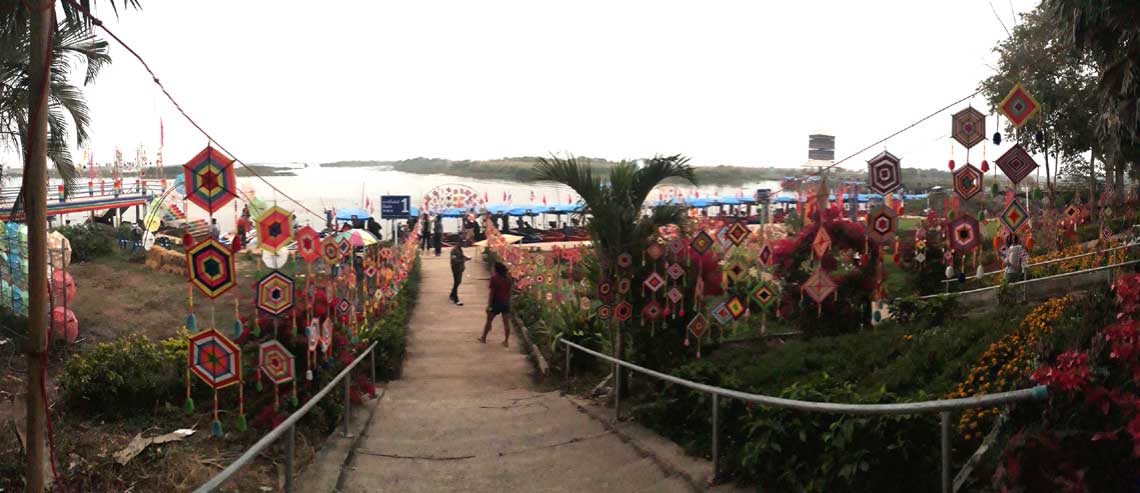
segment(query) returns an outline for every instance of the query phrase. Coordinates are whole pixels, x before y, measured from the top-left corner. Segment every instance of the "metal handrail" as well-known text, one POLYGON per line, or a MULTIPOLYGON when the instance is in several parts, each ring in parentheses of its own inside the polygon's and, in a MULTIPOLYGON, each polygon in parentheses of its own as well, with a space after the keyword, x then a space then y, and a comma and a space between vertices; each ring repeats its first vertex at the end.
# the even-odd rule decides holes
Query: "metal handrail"
MULTIPOLYGON (((1099 251, 1094 251, 1062 258, 1054 259, 1026 265, 1025 269, 1035 268, 1059 262, 1101 254, 1140 245, 1140 242, 1133 242, 1099 251)), ((987 277, 1005 272, 1000 269, 995 271, 985 272, 981 277, 987 277)), ((958 279, 945 279, 940 282, 946 284, 958 282, 958 279)), ((966 281, 977 279, 980 277, 975 274, 974 276, 965 277, 966 281)))
MULTIPOLYGON (((1042 281, 1074 276, 1104 270, 1113 269, 1132 264, 1140 263, 1140 259, 1115 264, 1048 276, 1021 281, 1008 283, 1006 287, 1022 286, 1042 281)), ((971 290, 945 293, 938 293, 919 297, 918 299, 930 299, 951 296, 957 296, 999 289, 1002 289, 1002 285, 995 285, 971 290)))
POLYGON ((232 463, 218 474, 196 489, 194 493, 209 493, 221 486, 233 475, 284 434, 288 433, 288 438, 285 462, 285 480, 284 491, 288 493, 293 491, 293 465, 295 441, 295 425, 302 418, 325 397, 329 394, 337 383, 344 379, 345 407, 342 436, 350 438, 349 428, 351 412, 350 381, 345 378, 366 356, 370 356, 371 364, 372 380, 375 381, 375 356, 374 349, 378 343, 374 342, 358 356, 327 385, 311 398, 306 403, 248 449, 232 463))
MULTIPOLYGON (((699 383, 669 375, 591 350, 564 339, 557 340, 567 347, 563 381, 569 381, 571 350, 577 350, 622 367, 675 384, 712 395, 712 446, 713 480, 716 480, 719 469, 718 443, 719 439, 719 397, 726 397, 773 407, 811 412, 863 415, 894 415, 917 414, 938 412, 941 416, 942 477, 942 492, 947 493, 951 492, 950 459, 950 411, 993 406, 1031 400, 1042 400, 1048 397, 1048 389, 1044 386, 963 398, 892 404, 844 404, 795 400, 738 391, 699 383)), ((620 372, 615 371, 615 416, 620 419, 620 372)))

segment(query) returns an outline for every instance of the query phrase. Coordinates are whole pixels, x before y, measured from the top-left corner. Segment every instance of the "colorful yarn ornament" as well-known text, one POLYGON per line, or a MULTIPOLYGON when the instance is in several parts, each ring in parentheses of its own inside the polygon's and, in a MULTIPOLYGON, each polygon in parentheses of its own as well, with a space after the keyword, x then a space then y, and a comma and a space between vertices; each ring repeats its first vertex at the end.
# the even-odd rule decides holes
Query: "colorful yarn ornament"
POLYGON ((196 317, 192 312, 186 317, 185 325, 187 330, 192 333, 197 331, 197 324, 196 317))

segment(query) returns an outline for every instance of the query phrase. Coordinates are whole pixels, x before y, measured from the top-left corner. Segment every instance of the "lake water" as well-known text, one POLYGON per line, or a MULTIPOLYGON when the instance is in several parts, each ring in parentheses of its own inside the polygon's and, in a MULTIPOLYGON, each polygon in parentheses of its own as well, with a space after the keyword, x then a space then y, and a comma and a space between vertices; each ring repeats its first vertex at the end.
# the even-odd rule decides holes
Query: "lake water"
MULTIPOLYGON (((378 219, 381 195, 410 195, 413 205, 421 206, 424 195, 436 187, 450 185, 464 185, 476 190, 481 196, 485 193, 490 204, 503 204, 504 193, 508 195, 512 204, 541 204, 544 197, 549 205, 568 203, 579 198, 568 187, 547 183, 524 183, 502 180, 487 180, 444 175, 426 175, 406 173, 384 168, 324 168, 312 166, 306 168, 293 168, 294 176, 279 176, 265 177, 267 183, 255 177, 238 177, 238 187, 271 204, 275 202, 283 208, 294 211, 300 224, 308 224, 318 229, 324 226, 323 211, 330 208, 364 207, 364 196, 371 201, 378 219), (321 216, 315 216, 294 205, 285 194, 321 216), (272 188, 277 187, 283 194, 272 188)), ((740 191, 751 197, 757 188, 777 189, 779 182, 767 181, 736 187, 703 186, 699 187, 661 187, 665 196, 674 191, 687 195, 692 191, 698 191, 701 197, 720 195, 736 196, 740 191)), ((228 208, 216 216, 223 231, 228 231, 234 227, 233 210, 228 208)), ((190 218, 206 218, 204 212, 190 204, 190 218)), ((81 222, 87 215, 69 218, 81 222)), ((653 193, 648 200, 658 200, 658 193, 653 193)), ((124 215, 133 220, 134 212, 124 215)))

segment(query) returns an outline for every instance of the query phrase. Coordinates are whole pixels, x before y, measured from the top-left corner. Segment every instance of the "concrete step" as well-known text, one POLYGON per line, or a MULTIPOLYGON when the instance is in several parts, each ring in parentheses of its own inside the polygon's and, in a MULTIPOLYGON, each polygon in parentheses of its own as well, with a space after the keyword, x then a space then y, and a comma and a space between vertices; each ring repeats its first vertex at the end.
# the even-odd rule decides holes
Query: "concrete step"
POLYGON ((653 484, 634 490, 625 490, 637 493, 694 493, 694 488, 686 481, 677 477, 667 477, 653 484))
POLYGON ((609 468, 596 471, 588 481, 581 483, 579 491, 627 491, 657 482, 665 478, 665 474, 652 459, 645 457, 616 468, 609 468))

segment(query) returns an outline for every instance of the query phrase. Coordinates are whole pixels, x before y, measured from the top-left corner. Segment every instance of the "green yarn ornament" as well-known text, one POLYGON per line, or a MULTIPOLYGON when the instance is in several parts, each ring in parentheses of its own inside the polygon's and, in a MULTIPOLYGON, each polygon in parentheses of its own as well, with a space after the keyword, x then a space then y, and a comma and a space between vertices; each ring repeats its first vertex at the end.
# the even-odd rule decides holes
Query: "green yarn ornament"
POLYGON ((297 408, 299 406, 299 402, 298 397, 294 396, 290 398, 290 404, 293 408, 297 408))
POLYGON ((252 334, 255 338, 260 336, 260 328, 258 320, 258 318, 255 314, 254 318, 254 322, 253 325, 252 334))
POLYGON ((234 339, 240 338, 243 332, 243 328, 242 324, 240 320, 235 320, 233 328, 234 332, 234 339))
POLYGON ((1031 192, 1031 196, 1033 200, 1040 200, 1042 197, 1042 193, 1041 189, 1037 188, 1031 192))
POLYGON ((992 183, 991 186, 991 195, 998 195, 1000 192, 1000 188, 998 184, 996 183, 992 183))
POLYGON ((187 397, 184 403, 184 411, 188 414, 192 414, 194 410, 194 403, 192 398, 187 397))
POLYGON ((197 332, 197 326, 196 319, 195 315, 192 313, 187 316, 185 323, 186 328, 190 332, 197 332))
POLYGON ((244 414, 240 414, 238 417, 237 428, 239 432, 245 432, 247 429, 247 423, 246 418, 244 414))
POLYGON ((211 432, 214 436, 219 438, 223 436, 223 431, 221 423, 219 420, 214 420, 211 425, 211 432))
POLYGON ((985 218, 985 212, 984 210, 978 212, 976 217, 978 221, 983 221, 985 218))
POLYGON ((263 388, 260 379, 259 379, 255 381, 255 391, 257 392, 261 392, 263 388))

